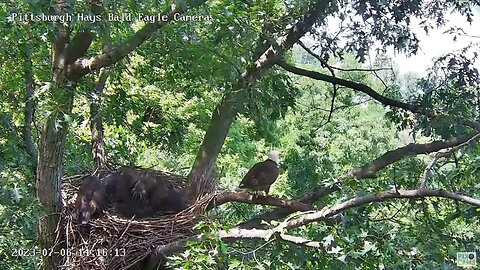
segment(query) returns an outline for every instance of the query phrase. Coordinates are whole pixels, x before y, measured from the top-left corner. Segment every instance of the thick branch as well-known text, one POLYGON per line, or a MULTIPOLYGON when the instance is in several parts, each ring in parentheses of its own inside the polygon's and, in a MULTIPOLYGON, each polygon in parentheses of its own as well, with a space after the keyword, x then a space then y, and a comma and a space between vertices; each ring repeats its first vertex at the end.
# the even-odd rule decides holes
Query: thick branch
POLYGON ((293 200, 287 200, 274 197, 270 196, 262 196, 254 195, 242 192, 224 192, 216 195, 207 208, 208 209, 218 206, 227 202, 240 202, 254 204, 258 204, 276 206, 288 209, 291 211, 307 211, 315 209, 311 205, 301 202, 293 200))
MULTIPOLYGON (((361 196, 352 198, 346 201, 330 207, 326 207, 319 211, 311 212, 306 213, 297 217, 291 217, 272 229, 250 229, 234 228, 227 230, 222 230, 218 232, 219 237, 226 241, 231 241, 244 239, 253 240, 260 240, 269 241, 273 239, 278 239, 298 244, 317 248, 321 247, 320 243, 288 235, 284 233, 285 230, 295 228, 306 225, 313 222, 325 220, 349 209, 369 204, 375 202, 381 202, 398 198, 408 198, 441 197, 446 198, 480 207, 480 200, 463 195, 443 190, 425 189, 417 190, 398 190, 393 192, 389 191, 383 192, 377 194, 361 196)), ((163 254, 167 255, 172 253, 183 247, 189 241, 202 241, 202 236, 198 235, 185 239, 162 246, 157 247, 153 254, 163 254)))
MULTIPOLYGON (((283 42, 279 46, 272 44, 263 53, 259 53, 258 59, 254 59, 252 65, 248 67, 240 77, 232 86, 224 97, 219 105, 214 109, 210 123, 199 150, 198 150, 196 158, 188 177, 189 182, 187 188, 189 201, 193 201, 207 189, 213 171, 213 167, 226 137, 231 124, 236 116, 239 107, 245 102, 246 90, 282 57, 285 51, 291 48, 304 34, 310 30, 313 25, 321 16, 325 10, 332 1, 317 1, 313 3, 302 18, 289 31, 283 42)), ((264 44, 259 41, 259 45, 263 50, 264 44)))
POLYGON ((289 221, 282 226, 285 228, 296 228, 307 224, 316 221, 324 220, 352 208, 361 206, 375 202, 381 202, 396 198, 413 198, 436 197, 441 197, 446 198, 480 207, 480 200, 467 196, 443 190, 427 189, 420 189, 416 190, 406 190, 388 191, 376 194, 357 197, 348 200, 344 202, 331 207, 326 207, 323 209, 314 213, 307 214, 299 218, 289 221))
MULTIPOLYGON (((352 174, 359 179, 366 178, 372 178, 376 177, 376 173, 388 165, 406 157, 421 154, 426 154, 438 151, 447 148, 455 146, 464 142, 471 138, 471 137, 464 136, 451 139, 447 141, 436 141, 426 144, 410 144, 406 146, 386 153, 370 163, 359 168, 353 170, 352 174)), ((281 60, 278 64, 279 65, 286 70, 298 75, 305 76, 318 80, 340 85, 359 91, 368 95, 374 99, 385 105, 403 109, 409 111, 431 117, 435 115, 431 112, 424 109, 420 106, 406 103, 389 98, 381 95, 368 86, 363 84, 353 82, 324 74, 295 67, 281 60)))
POLYGON ((477 134, 471 137, 471 138, 464 142, 460 144, 453 147, 447 151, 437 152, 432 160, 425 169, 419 184, 419 188, 426 188, 428 180, 432 174, 432 172, 433 168, 440 158, 447 157, 454 153, 455 152, 459 149, 468 145, 480 139, 480 133, 477 133, 477 134))
POLYGON ((456 137, 449 140, 443 141, 434 141, 430 143, 422 144, 416 144, 412 143, 400 148, 390 151, 386 152, 385 154, 369 163, 361 167, 355 169, 351 172, 357 179, 370 178, 376 177, 376 173, 387 166, 393 163, 406 157, 421 154, 426 154, 439 151, 439 150, 447 148, 456 146, 465 142, 469 140, 473 136, 462 136, 460 137, 456 137))
POLYGON ((278 64, 283 68, 288 71, 301 76, 305 76, 313 79, 327 82, 343 86, 366 94, 381 103, 385 105, 403 109, 411 112, 420 114, 428 116, 435 116, 432 112, 426 110, 420 106, 399 101, 386 97, 378 93, 370 87, 366 85, 346 80, 328 75, 324 74, 314 71, 307 70, 290 65, 283 61, 279 61, 278 64))
MULTIPOLYGON (((244 229, 259 228, 263 227, 265 221, 267 222, 273 220, 277 220, 285 217, 296 211, 291 209, 285 208, 279 208, 260 215, 248 221, 238 224, 237 227, 244 229)), ((321 198, 333 193, 339 190, 338 185, 334 185, 330 187, 319 188, 308 192, 304 194, 296 200, 306 204, 310 204, 320 199, 321 198)))
POLYGON ((252 239, 263 239, 267 241, 277 232, 281 233, 285 230, 295 228, 306 225, 313 222, 325 220, 334 216, 351 208, 359 207, 368 204, 375 202, 381 202, 397 198, 413 198, 436 197, 441 197, 463 202, 469 204, 480 207, 480 200, 467 196, 443 190, 425 189, 421 189, 417 190, 398 190, 393 192, 389 191, 376 194, 355 197, 344 202, 330 207, 326 207, 319 211, 303 215, 283 222, 274 228, 266 230, 233 228, 227 231, 229 232, 222 231, 218 232, 221 238, 252 239))
MULTIPOLYGON (((172 4, 170 10, 161 15, 165 19, 155 23, 148 23, 139 30, 129 39, 126 42, 115 47, 109 51, 92 57, 79 59, 69 69, 68 77, 72 80, 77 80, 86 74, 93 70, 97 70, 111 65, 119 61, 142 44, 154 34, 156 30, 164 26, 173 20, 175 14, 184 12, 182 5, 172 4)), ((198 4, 202 4, 206 1, 202 1, 198 4)))
MULTIPOLYGON (((73 100, 74 86, 68 87, 62 90, 59 86, 64 79, 65 57, 65 49, 70 33, 70 29, 68 25, 64 24, 57 24, 55 31, 55 39, 53 43, 53 71, 52 78, 53 84, 48 91, 52 94, 52 104, 58 105, 46 119, 40 135, 38 147, 38 157, 36 187, 37 196, 43 213, 38 217, 38 240, 42 248, 56 248, 58 252, 58 247, 55 247, 56 231, 62 206, 61 201, 61 177, 63 174, 63 168, 64 152, 67 130, 67 125, 65 119, 65 115, 70 113, 73 106, 73 100)), ((43 257, 43 261, 40 269, 55 269, 60 259, 58 253, 51 256, 43 257)), ((58 15, 66 15, 70 1, 62 1, 58 0, 55 4, 55 13, 58 15)))
MULTIPOLYGON (((303 194, 297 201, 286 200, 270 197, 252 197, 249 194, 228 192, 218 194, 216 198, 211 202, 207 209, 209 209, 230 201, 264 204, 278 206, 279 208, 270 212, 261 215, 254 219, 239 225, 238 229, 250 229, 263 226, 262 221, 279 220, 277 219, 283 218, 294 212, 301 211, 307 211, 314 208, 309 204, 340 189, 336 184, 333 186, 324 188, 320 188, 303 194)), ((173 253, 179 250, 188 242, 194 241, 195 242, 203 240, 201 236, 196 235, 186 239, 181 240, 157 247, 152 255, 152 261, 159 261, 162 257, 171 255, 173 253)), ((319 243, 298 237, 284 234, 280 234, 280 239, 297 245, 319 248, 319 243)), ((224 238, 229 238, 227 233, 224 238)))
POLYGON ((93 40, 93 34, 89 31, 78 31, 72 39, 68 45, 65 50, 65 59, 64 61, 66 65, 70 65, 71 64, 76 60, 81 57, 84 57, 93 40))

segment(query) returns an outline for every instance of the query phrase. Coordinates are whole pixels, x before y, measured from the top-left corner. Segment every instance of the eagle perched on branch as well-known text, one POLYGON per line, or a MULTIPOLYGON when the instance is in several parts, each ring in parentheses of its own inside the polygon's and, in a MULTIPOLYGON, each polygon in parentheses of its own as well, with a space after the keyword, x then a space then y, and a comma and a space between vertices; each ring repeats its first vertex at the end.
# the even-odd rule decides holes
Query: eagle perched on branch
POLYGON ((279 170, 278 166, 280 157, 280 153, 277 151, 271 151, 268 155, 267 160, 255 164, 248 172, 244 177, 241 182, 239 188, 243 188, 255 191, 264 191, 266 196, 269 191, 270 187, 276 180, 279 174, 279 170))

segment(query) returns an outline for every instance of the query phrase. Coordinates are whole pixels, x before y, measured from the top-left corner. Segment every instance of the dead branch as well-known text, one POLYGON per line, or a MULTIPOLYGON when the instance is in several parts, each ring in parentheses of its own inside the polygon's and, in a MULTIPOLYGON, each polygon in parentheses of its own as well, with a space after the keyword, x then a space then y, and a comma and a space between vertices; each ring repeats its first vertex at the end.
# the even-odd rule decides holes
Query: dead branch
POLYGON ((296 228, 318 221, 325 220, 349 209, 361 206, 375 202, 381 202, 397 198, 411 198, 438 197, 446 198, 462 202, 476 206, 480 206, 480 200, 467 196, 443 190, 427 189, 420 189, 416 190, 398 190, 394 192, 387 191, 376 194, 355 197, 346 201, 330 207, 326 207, 319 211, 309 212, 292 219, 288 219, 281 223, 273 229, 264 230, 252 229, 244 229, 236 228, 228 230, 228 233, 220 232, 219 234, 221 238, 226 238, 249 239, 257 238, 266 240, 270 239, 275 232, 282 232, 286 229, 296 228))

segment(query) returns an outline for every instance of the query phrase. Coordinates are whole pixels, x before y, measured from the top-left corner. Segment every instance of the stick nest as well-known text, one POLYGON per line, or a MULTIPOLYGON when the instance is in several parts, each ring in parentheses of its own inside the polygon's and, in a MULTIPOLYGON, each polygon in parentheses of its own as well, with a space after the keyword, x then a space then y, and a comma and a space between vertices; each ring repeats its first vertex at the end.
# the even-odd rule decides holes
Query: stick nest
MULTIPOLYGON (((203 213, 213 197, 209 194, 200 198, 186 209, 176 214, 165 215, 142 219, 141 220, 124 218, 120 216, 112 205, 107 205, 100 217, 92 219, 88 225, 77 224, 74 219, 75 207, 74 208, 75 197, 82 180, 86 175, 77 175, 63 179, 62 194, 62 202, 63 206, 57 232, 56 251, 62 258, 60 269, 128 269, 149 256, 156 248, 188 237, 193 234, 193 227, 203 213)), ((177 188, 184 188, 186 181, 185 177, 164 172, 147 169, 136 169, 145 173, 154 174, 168 181, 177 188)))

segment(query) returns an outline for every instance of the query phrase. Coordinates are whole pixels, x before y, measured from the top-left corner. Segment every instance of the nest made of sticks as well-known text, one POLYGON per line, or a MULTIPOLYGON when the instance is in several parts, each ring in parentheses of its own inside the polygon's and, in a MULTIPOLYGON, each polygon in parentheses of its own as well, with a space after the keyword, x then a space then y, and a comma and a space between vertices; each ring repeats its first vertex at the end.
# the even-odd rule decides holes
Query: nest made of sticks
MULTIPOLYGON (((114 207, 107 205, 100 217, 93 219, 87 226, 77 224, 73 217, 75 212, 74 200, 82 179, 87 175, 78 175, 66 178, 62 186, 62 197, 63 207, 57 233, 57 250, 62 258, 60 269, 128 269, 149 256, 156 248, 188 237, 193 234, 193 227, 203 213, 213 197, 208 195, 201 198, 187 208, 179 213, 148 218, 139 220, 124 218, 119 215, 114 207)), ((186 181, 185 177, 165 172, 148 169, 128 168, 136 171, 140 174, 151 174, 170 182, 172 186, 180 189, 184 188, 186 181)))

